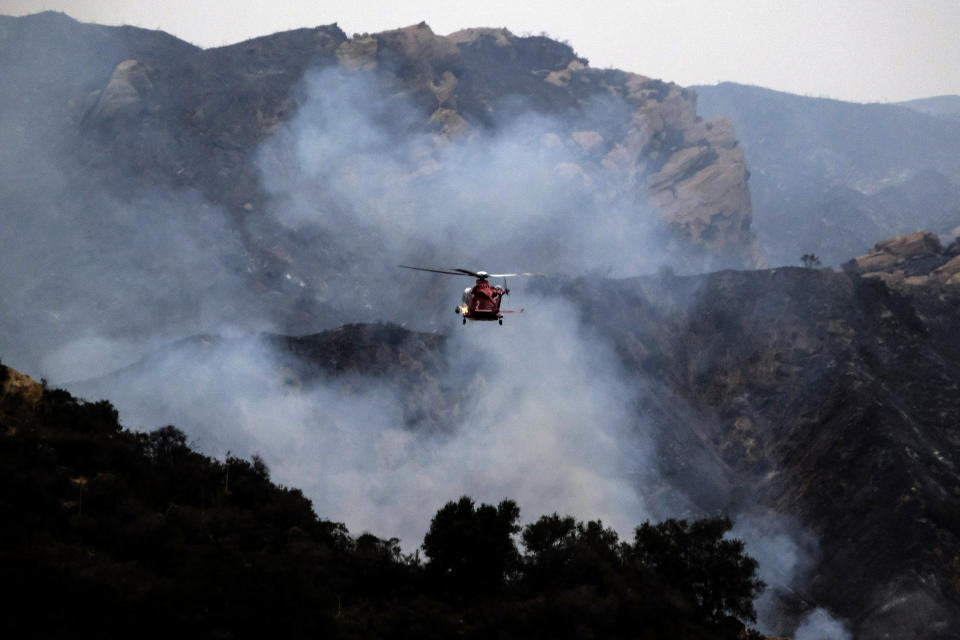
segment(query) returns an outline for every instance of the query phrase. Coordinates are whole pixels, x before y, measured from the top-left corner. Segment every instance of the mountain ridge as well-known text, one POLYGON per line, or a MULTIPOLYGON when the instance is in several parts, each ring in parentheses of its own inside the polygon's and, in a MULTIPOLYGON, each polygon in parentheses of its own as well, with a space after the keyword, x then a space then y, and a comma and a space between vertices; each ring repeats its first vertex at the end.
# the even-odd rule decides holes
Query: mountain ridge
POLYGON ((960 223, 960 212, 956 206, 960 192, 960 161, 955 150, 960 143, 960 122, 930 115, 901 104, 862 104, 803 96, 732 83, 697 87, 704 114, 723 113, 733 121, 745 150, 751 172, 751 189, 756 209, 754 228, 776 264, 796 264, 802 254, 815 253, 827 264, 836 266, 885 238, 928 229, 948 238, 960 223))
POLYGON ((541 36, 518 37, 503 31, 476 29, 457 32, 448 37, 435 35, 425 23, 350 39, 335 24, 263 36, 232 45, 202 50, 163 34, 133 28, 81 25, 58 13, 54 21, 44 14, 29 18, 5 18, 9 46, 30 50, 15 37, 18 25, 35 29, 53 22, 60 31, 75 28, 105 37, 122 33, 111 62, 103 62, 97 76, 67 84, 100 85, 97 103, 73 111, 86 129, 99 130, 98 136, 83 135, 84 154, 93 154, 105 163, 104 151, 138 172, 140 181, 197 185, 213 202, 223 204, 236 216, 245 216, 245 205, 260 211, 265 201, 256 186, 260 180, 244 156, 298 107, 295 86, 308 65, 337 65, 376 72, 425 111, 424 119, 451 133, 473 126, 490 126, 502 119, 497 113, 503 97, 522 95, 530 108, 563 115, 563 109, 583 110, 584 99, 602 92, 617 92, 638 112, 626 138, 606 140, 603 147, 617 151, 604 162, 623 171, 655 174, 680 150, 700 149, 699 161, 708 166, 728 156, 734 167, 700 176, 695 183, 683 171, 663 172, 646 182, 665 218, 696 245, 706 245, 712 252, 729 251, 750 263, 749 235, 739 236, 741 226, 749 229, 749 197, 741 195, 739 201, 708 201, 700 205, 715 208, 707 214, 689 210, 713 195, 699 183, 726 185, 746 193, 745 173, 729 125, 697 123, 693 95, 675 85, 619 71, 591 69, 570 47, 541 36), (138 150, 137 139, 157 140, 148 156, 138 150), (140 89, 129 82, 130 72, 140 75, 140 89), (183 130, 175 134, 168 130, 172 118, 183 130), (154 49, 155 39, 169 38, 169 44, 154 49), (112 66, 113 80, 103 70, 112 66), (645 167, 651 154, 653 170, 645 167), (700 235, 709 226, 709 239, 700 235), (210 174, 201 166, 216 167, 210 174), (225 168, 230 177, 218 176, 225 168), (128 117, 138 116, 139 126, 128 117))

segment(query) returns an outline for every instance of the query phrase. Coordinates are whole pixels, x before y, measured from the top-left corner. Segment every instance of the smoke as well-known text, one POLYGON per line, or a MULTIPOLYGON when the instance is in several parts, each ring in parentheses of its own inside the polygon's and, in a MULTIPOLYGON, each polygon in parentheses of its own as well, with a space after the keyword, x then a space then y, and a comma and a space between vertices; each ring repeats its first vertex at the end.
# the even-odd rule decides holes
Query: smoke
MULTIPOLYGON (((349 318, 404 321, 419 327, 453 326, 448 344, 449 385, 469 399, 461 421, 443 434, 419 432, 405 426, 396 389, 371 381, 355 395, 324 382, 304 390, 286 385, 282 363, 266 343, 250 340, 211 345, 189 341, 103 385, 73 385, 88 395, 109 395, 128 424, 147 429, 173 422, 185 430, 199 448, 212 456, 261 454, 277 481, 304 489, 321 516, 345 522, 349 527, 403 538, 405 548, 416 548, 432 515, 445 501, 465 493, 488 502, 513 497, 531 517, 555 511, 603 520, 624 532, 652 514, 635 484, 652 468, 652 444, 634 408, 636 395, 609 346, 579 325, 575 308, 548 293, 534 297, 520 281, 510 283, 513 293, 507 300, 529 308, 524 315, 509 316, 505 325, 456 326, 452 309, 466 280, 399 271, 398 263, 508 270, 613 270, 626 275, 658 263, 649 213, 640 200, 618 201, 602 193, 576 142, 559 138, 570 125, 526 110, 492 132, 479 132, 451 141, 422 130, 422 118, 404 98, 393 95, 372 75, 328 71, 312 73, 305 80, 308 99, 291 122, 261 149, 260 163, 273 217, 283 225, 313 239, 330 286, 318 289, 324 303, 349 318)), ((95 338, 60 349, 50 358, 60 363, 104 346, 95 338)), ((600 101, 590 106, 585 117, 628 116, 626 109, 600 101)), ((168 254, 180 262, 198 240, 164 232, 168 244, 185 246, 168 254)), ((316 274, 296 273, 295 261, 289 278, 312 282, 316 274)))
MULTIPOLYGON (((304 80, 306 99, 294 119, 261 149, 259 164, 275 217, 285 226, 323 239, 321 251, 337 281, 323 291, 324 301, 355 318, 400 321, 417 328, 449 327, 454 319, 450 312, 467 280, 394 271, 397 264, 510 271, 519 270, 585 272, 603 270, 624 276, 655 268, 667 258, 658 244, 658 223, 638 191, 599 170, 591 151, 568 135, 572 123, 509 104, 494 130, 477 130, 453 139, 423 128, 423 115, 378 75, 329 69, 309 73, 304 80)), ((466 492, 480 500, 513 497, 534 514, 556 511, 601 518, 626 530, 649 514, 635 487, 637 474, 650 468, 649 440, 632 409, 635 397, 610 350, 578 325, 574 308, 550 296, 524 301, 524 284, 514 281, 511 302, 530 307, 524 316, 510 317, 505 327, 473 326, 453 334, 448 355, 456 368, 455 384, 469 386, 478 403, 449 439, 437 441, 383 426, 362 440, 370 447, 388 441, 389 457, 376 448, 330 460, 322 482, 311 483, 320 509, 328 505, 351 524, 409 538, 424 528, 432 512, 448 499, 466 492), (342 460, 381 460, 358 477, 357 466, 340 467, 342 460), (361 496, 337 480, 349 477, 348 486, 368 485, 361 496), (339 510, 339 496, 348 496, 353 512, 339 510), (365 503, 375 512, 360 515, 365 503), (404 486, 409 494, 393 494, 404 486)), ((630 110, 619 100, 604 98, 589 104, 576 125, 606 133, 629 122, 630 110)), ((348 423, 358 423, 343 406, 337 414, 348 423)))
MULTIPOLYGON (((415 329, 448 331, 449 386, 468 400, 459 420, 442 433, 419 431, 405 424, 398 389, 371 379, 349 394, 330 380, 305 388, 289 385, 283 360, 264 340, 184 341, 103 382, 69 385, 84 397, 110 397, 126 425, 146 430, 174 423, 210 456, 261 454, 277 482, 302 488, 320 516, 345 522, 352 530, 400 537, 406 549, 416 548, 432 515, 445 501, 467 493, 479 501, 517 500, 529 519, 555 511, 586 519, 600 518, 623 533, 646 518, 676 515, 688 505, 658 474, 652 437, 637 409, 638 388, 607 343, 578 322, 577 310, 541 285, 536 296, 522 281, 511 282, 510 303, 527 311, 497 324, 458 325, 452 311, 467 280, 401 271, 395 265, 630 276, 676 262, 662 229, 632 176, 601 169, 600 159, 630 120, 631 110, 616 98, 597 98, 579 115, 561 118, 512 105, 494 105, 496 126, 449 139, 423 127, 423 114, 375 74, 311 71, 304 80, 306 100, 291 121, 263 146, 257 159, 269 200, 261 219, 248 221, 247 235, 256 238, 276 225, 304 240, 284 277, 331 316, 310 318, 310 329, 336 321, 400 321, 415 329)), ((21 163, 5 158, 1 176, 6 197, 0 246, 5 331, 0 346, 4 360, 58 381, 88 379, 133 361, 176 338, 206 332, 221 335, 271 329, 290 301, 279 295, 254 295, 248 284, 244 246, 227 216, 193 190, 136 190, 121 195, 86 183, 82 163, 24 138, 21 163)), ((763 568, 790 573, 777 549, 758 545, 763 568)), ((784 532, 771 543, 787 550, 797 546, 784 532)))
POLYGON ((183 334, 222 329, 233 322, 253 327, 266 325, 265 314, 259 315, 241 274, 227 267, 243 251, 222 214, 193 192, 140 193, 134 200, 125 201, 100 193, 77 200, 72 190, 75 185, 59 190, 36 190, 42 199, 16 203, 19 215, 6 216, 6 232, 0 248, 0 268, 4 275, 0 290, 4 303, 7 334, 2 346, 5 357, 35 373, 60 381, 95 376, 130 362, 145 349, 183 334))
POLYGON ((196 446, 211 456, 261 454, 278 482, 303 489, 321 516, 346 523, 353 530, 400 537, 408 550, 417 548, 433 514, 448 500, 464 494, 492 503, 511 496, 531 518, 556 511, 604 521, 624 532, 650 515, 632 480, 651 464, 652 443, 646 440, 631 403, 633 394, 607 345, 584 335, 571 307, 555 300, 539 299, 530 317, 497 325, 472 325, 453 332, 447 346, 451 368, 447 382, 460 389, 467 403, 461 420, 442 435, 406 426, 395 387, 369 384, 350 394, 330 381, 302 388, 285 381, 284 364, 266 342, 254 339, 215 342, 188 341, 154 359, 144 368, 123 373, 124 383, 117 387, 114 379, 79 388, 87 393, 108 392, 124 418, 139 427, 152 428, 171 421, 187 431, 196 446))
MULTIPOLYGON (((537 270, 579 273, 602 270, 618 276, 653 270, 667 259, 661 247, 659 224, 636 187, 611 172, 598 171, 597 150, 586 150, 567 133, 578 124, 604 131, 629 120, 629 111, 623 102, 606 97, 591 103, 575 123, 512 106, 502 111, 512 113, 493 130, 476 130, 452 139, 422 127, 424 116, 373 74, 329 70, 310 72, 304 80, 307 100, 290 123, 262 148, 260 159, 263 181, 277 219, 297 232, 319 234, 326 265, 339 279, 324 291, 324 301, 364 318, 374 306, 379 319, 407 321, 411 317, 403 300, 411 291, 452 286, 391 271, 397 264, 484 269, 491 271, 537 270), (592 121, 600 116, 615 123, 592 121)), ((436 316, 428 306, 423 325, 436 326, 436 316)))
MULTIPOLYGON (((525 298, 523 282, 511 282, 512 296, 528 312, 497 325, 458 327, 448 345, 452 388, 463 388, 471 403, 464 420, 442 435, 415 432, 404 425, 395 391, 371 381, 361 393, 346 396, 334 384, 294 390, 284 383, 283 365, 265 342, 233 341, 212 346, 194 340, 163 347, 179 337, 200 333, 233 334, 272 329, 281 300, 252 294, 246 279, 244 246, 226 215, 195 191, 89 184, 83 162, 39 141, 71 138, 76 121, 17 138, 20 163, 6 155, 1 170, 6 201, 0 250, 5 333, 0 348, 6 361, 55 381, 88 380, 126 365, 160 347, 162 352, 117 376, 68 386, 86 397, 110 397, 128 426, 145 429, 176 423, 209 455, 261 453, 278 481, 303 488, 320 514, 416 545, 433 512, 447 500, 466 493, 480 500, 517 499, 527 513, 569 512, 584 518, 600 518, 624 531, 649 515, 635 484, 639 473, 650 467, 650 444, 632 407, 635 397, 609 348, 578 325, 574 308, 550 296, 525 298)), ((589 168, 584 147, 566 134, 571 124, 512 106, 512 116, 494 131, 477 131, 454 141, 424 130, 422 114, 372 75, 324 71, 304 78, 307 99, 291 122, 263 147, 260 156, 263 182, 271 197, 266 217, 311 239, 315 261, 293 261, 288 277, 340 316, 360 320, 396 320, 426 329, 453 324, 452 308, 467 281, 396 270, 399 263, 510 270, 612 270, 627 275, 657 263, 650 215, 640 199, 614 197, 620 191, 589 168), (297 264, 320 265, 322 272, 298 272, 297 264)), ((599 99, 584 112, 584 126, 621 126, 630 116, 626 106, 599 99), (614 124, 585 121, 612 117, 614 124)), ((23 134, 22 113, 16 113, 4 125, 23 134)))
POLYGON ((817 608, 807 615, 794 634, 794 640, 850 640, 853 636, 844 623, 832 617, 830 613, 822 608, 817 608))
MULTIPOLYGON (((243 247, 222 211, 194 190, 139 186, 128 174, 104 171, 103 151, 84 143, 82 128, 83 105, 91 89, 104 86, 112 69, 108 61, 121 53, 86 42, 66 66, 57 56, 63 44, 44 40, 60 38, 59 32, 33 30, 29 48, 6 44, 8 89, 0 101, 0 312, 0 356, 31 375, 65 381, 94 376, 129 363, 162 342, 188 333, 218 329, 233 321, 252 329, 267 324, 245 283, 243 247)), ((145 154, 166 144, 160 132, 137 141, 145 154)))
POLYGON ((739 514, 735 519, 730 536, 744 540, 746 553, 758 561, 758 576, 767 586, 755 602, 758 628, 768 636, 783 635, 784 624, 789 615, 784 609, 783 600, 796 600, 797 592, 807 580, 808 572, 814 568, 819 551, 817 539, 798 522, 787 516, 768 511, 756 511, 739 514))

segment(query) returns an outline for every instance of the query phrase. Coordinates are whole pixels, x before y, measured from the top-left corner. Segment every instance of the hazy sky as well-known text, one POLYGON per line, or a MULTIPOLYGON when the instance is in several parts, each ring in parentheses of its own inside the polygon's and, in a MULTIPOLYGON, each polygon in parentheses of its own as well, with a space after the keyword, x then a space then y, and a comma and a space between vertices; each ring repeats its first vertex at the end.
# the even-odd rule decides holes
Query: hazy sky
POLYGON ((960 92, 960 0, 602 0, 570 2, 566 0, 495 0, 456 2, 449 0, 406 0, 399 2, 361 0, 0 0, 0 14, 16 15, 56 9, 84 21, 108 24, 129 24, 166 31, 202 47, 223 45, 282 30, 337 22, 347 33, 380 31, 426 20, 439 35, 472 26, 506 27, 518 34, 543 32, 569 43, 595 67, 614 67, 687 85, 729 80, 803 94, 857 101, 894 101, 960 92))

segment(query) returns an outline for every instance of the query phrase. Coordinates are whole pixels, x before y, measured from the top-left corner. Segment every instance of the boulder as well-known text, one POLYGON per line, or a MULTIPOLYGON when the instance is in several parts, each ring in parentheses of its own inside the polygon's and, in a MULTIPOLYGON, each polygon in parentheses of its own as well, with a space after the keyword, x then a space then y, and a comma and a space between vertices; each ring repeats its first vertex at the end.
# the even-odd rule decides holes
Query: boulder
POLYGON ((853 262, 857 271, 865 274, 888 269, 898 264, 903 262, 903 259, 893 254, 882 251, 874 251, 866 255, 855 258, 853 262))
POLYGON ((378 33, 374 36, 380 44, 380 58, 392 59, 393 64, 411 65, 425 71, 435 72, 440 69, 456 67, 460 60, 460 51, 456 44, 446 37, 436 35, 425 22, 398 29, 378 33))
POLYGON ((12 368, 0 364, 0 368, 5 369, 6 376, 2 385, 2 394, 0 394, 0 398, 5 399, 13 397, 17 397, 25 404, 32 406, 39 402, 43 395, 43 388, 42 384, 12 368))
POLYGON ((909 234, 897 236, 893 238, 876 244, 872 251, 876 252, 880 251, 904 258, 911 258, 928 255, 933 255, 943 253, 943 248, 938 236, 930 232, 922 231, 909 234))
POLYGON ((336 57, 340 65, 349 71, 368 70, 376 69, 377 62, 378 41, 368 34, 363 34, 346 41, 339 45, 336 51, 336 57))
POLYGON ((472 42, 482 37, 489 37, 498 47, 510 47, 510 40, 515 37, 507 28, 492 28, 480 27, 478 28, 469 28, 454 32, 445 37, 455 44, 459 44, 472 42))
POLYGON ((940 281, 948 282, 956 276, 960 275, 960 255, 957 255, 940 267, 931 272, 931 277, 940 281))
MULTIPOLYGON (((866 276, 872 276, 879 272, 890 272, 895 269, 905 273, 906 277, 925 277, 933 274, 935 279, 945 280, 950 275, 940 276, 934 275, 939 269, 945 267, 948 257, 945 253, 937 235, 929 232, 917 232, 898 236, 878 243, 868 254, 855 258, 844 265, 844 269, 866 276)), ((928 280, 912 280, 910 284, 919 284, 928 280)))
POLYGON ((733 125, 727 118, 717 117, 706 120, 698 120, 684 132, 684 143, 690 145, 699 145, 708 144, 715 147, 720 147, 731 149, 738 145, 733 125))
POLYGON ((101 92, 90 114, 90 118, 97 119, 110 118, 120 114, 133 115, 140 113, 142 105, 142 94, 153 88, 145 66, 133 59, 128 59, 119 64, 111 76, 109 83, 101 92))

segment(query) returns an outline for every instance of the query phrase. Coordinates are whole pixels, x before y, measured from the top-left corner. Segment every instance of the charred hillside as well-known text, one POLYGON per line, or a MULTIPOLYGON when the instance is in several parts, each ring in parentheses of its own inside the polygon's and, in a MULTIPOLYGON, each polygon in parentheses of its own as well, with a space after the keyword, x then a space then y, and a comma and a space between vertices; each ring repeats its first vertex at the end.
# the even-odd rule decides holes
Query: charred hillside
MULTIPOLYGON (((194 336, 169 343, 133 364, 105 375, 67 383, 72 392, 82 397, 110 397, 120 385, 129 390, 131 395, 146 399, 152 398, 156 372, 163 372, 164 377, 177 377, 186 369, 202 369, 206 378, 227 375, 231 359, 257 356, 260 368, 256 373, 257 384, 266 387, 273 385, 287 393, 295 394, 321 384, 330 386, 346 397, 358 395, 372 386, 388 389, 397 396, 405 426, 426 430, 445 430, 455 422, 465 391, 451 385, 448 379, 450 365, 446 356, 445 337, 440 334, 415 332, 390 324, 350 324, 316 334, 301 336, 261 334, 230 338, 209 334, 194 336)), ((158 413, 166 406, 163 397, 152 403, 158 413)))
POLYGON ((960 383, 960 344, 957 321, 960 298, 955 288, 934 282, 894 291, 881 281, 828 271, 785 268, 758 272, 723 272, 691 278, 665 276, 612 282, 573 280, 563 290, 583 308, 583 321, 610 337, 629 370, 657 383, 646 395, 662 432, 661 464, 683 466, 693 444, 709 453, 694 464, 713 464, 732 480, 728 509, 746 511, 759 507, 794 516, 811 528, 820 540, 819 560, 798 595, 801 599, 825 603, 854 622, 858 637, 880 637, 894 627, 896 634, 942 637, 957 623, 960 523, 957 519, 960 408, 955 399, 960 383), (663 397, 681 397, 695 412, 694 417, 658 410, 663 397))
MULTIPOLYGON (((619 280, 583 278, 564 281, 556 292, 573 303, 583 326, 612 346, 636 395, 637 428, 648 424, 656 449, 651 465, 637 474, 632 482, 663 513, 694 517, 722 512, 755 525, 754 543, 782 535, 778 522, 793 521, 799 547, 776 551, 800 556, 782 572, 766 576, 769 633, 788 634, 813 607, 824 607, 847 622, 858 637, 878 638, 889 632, 926 638, 947 638, 960 613, 960 595, 956 591, 960 537, 957 503, 960 408, 955 397, 960 384, 959 295, 955 287, 934 279, 892 289, 883 279, 816 269, 784 268, 751 272, 725 271, 691 278, 670 275, 619 280)), ((356 325, 301 338, 270 336, 287 386, 294 391, 321 380, 348 395, 374 387, 395 389, 401 396, 406 429, 456 432, 470 402, 484 397, 483 349, 450 351, 451 335, 418 334, 398 327, 356 325), (476 367, 467 384, 454 373, 458 361, 476 367)), ((73 387, 103 396, 119 379, 134 377, 129 373, 73 387)), ((152 364, 166 375, 176 375, 177 367, 152 364)), ((525 423, 523 428, 537 433, 544 425, 525 423)), ((151 393, 146 383, 135 395, 151 393)))

